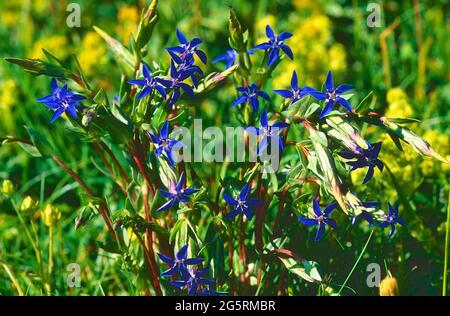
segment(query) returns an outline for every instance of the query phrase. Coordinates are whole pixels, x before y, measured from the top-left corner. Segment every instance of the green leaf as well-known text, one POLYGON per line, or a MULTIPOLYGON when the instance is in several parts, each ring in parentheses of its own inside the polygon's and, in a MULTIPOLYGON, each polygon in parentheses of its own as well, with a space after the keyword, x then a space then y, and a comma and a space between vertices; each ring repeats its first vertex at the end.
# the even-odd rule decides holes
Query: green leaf
POLYGON ((366 111, 369 107, 371 104, 374 97, 373 96, 373 91, 370 91, 358 105, 356 106, 355 111, 358 112, 362 113, 366 111))
POLYGON ((135 64, 133 56, 126 47, 125 47, 118 41, 109 35, 104 31, 98 27, 94 25, 94 30, 106 41, 114 55, 117 62, 125 66, 130 68, 132 71, 134 68, 135 64))
POLYGON ((322 280, 317 268, 318 264, 316 262, 304 260, 301 263, 296 261, 294 258, 285 258, 278 256, 280 260, 290 272, 295 274, 299 276, 308 282, 321 282, 322 280))
POLYGON ((25 127, 27 131, 30 136, 31 140, 39 153, 43 156, 51 156, 54 151, 53 148, 46 138, 41 135, 38 131, 31 127, 27 126, 25 126, 25 127))

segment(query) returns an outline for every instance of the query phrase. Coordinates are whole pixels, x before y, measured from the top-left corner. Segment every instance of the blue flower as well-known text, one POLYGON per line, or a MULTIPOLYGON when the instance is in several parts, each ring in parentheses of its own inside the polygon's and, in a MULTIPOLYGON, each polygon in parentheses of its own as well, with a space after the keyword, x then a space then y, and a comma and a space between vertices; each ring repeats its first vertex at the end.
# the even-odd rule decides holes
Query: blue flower
POLYGON ((235 217, 239 214, 244 214, 248 220, 252 220, 253 214, 251 208, 261 204, 260 200, 253 199, 249 199, 250 186, 248 182, 241 190, 236 200, 231 196, 223 192, 223 197, 227 204, 228 204, 235 208, 225 216, 225 219, 231 219, 235 217))
POLYGON ((242 95, 236 99, 233 103, 233 106, 236 106, 240 104, 244 104, 248 102, 253 108, 256 112, 257 111, 259 106, 259 102, 258 97, 261 97, 269 101, 270 101, 270 96, 269 98, 268 94, 263 91, 259 90, 259 86, 255 84, 251 84, 250 86, 246 87, 241 87, 237 88, 237 91, 241 93, 242 95))
POLYGON ((158 253, 159 258, 164 262, 169 265, 171 265, 169 269, 161 273, 161 276, 173 276, 178 273, 180 274, 182 278, 188 279, 190 277, 190 273, 187 265, 195 265, 200 263, 204 261, 204 258, 193 258, 187 259, 188 244, 184 245, 176 254, 174 259, 166 256, 160 253, 158 253))
POLYGON ((270 67, 279 57, 279 52, 280 48, 292 61, 293 59, 293 54, 289 46, 283 43, 293 35, 287 32, 281 32, 277 37, 271 27, 268 24, 266 27, 266 35, 270 41, 263 43, 259 44, 252 48, 252 50, 268 50, 269 53, 268 64, 270 67))
POLYGON ((192 87, 182 81, 193 75, 192 69, 188 71, 180 69, 180 70, 176 68, 174 63, 172 59, 170 69, 170 79, 160 78, 159 81, 160 83, 167 88, 173 89, 173 91, 169 101, 169 105, 173 106, 180 97, 181 95, 180 89, 183 89, 185 93, 189 95, 193 99, 195 96, 192 87))
POLYGON ((309 94, 309 91, 314 90, 306 85, 304 88, 300 88, 298 84, 298 78, 295 70, 294 69, 291 79, 291 90, 274 90, 272 91, 278 94, 284 98, 286 98, 290 99, 290 104, 292 104, 301 99, 309 94))
POLYGON ((332 219, 328 217, 334 210, 337 204, 336 202, 329 204, 322 213, 319 203, 316 199, 313 199, 313 209, 315 216, 314 218, 300 218, 299 221, 304 224, 308 226, 318 226, 315 238, 316 242, 322 239, 325 233, 326 225, 328 225, 334 229, 336 229, 336 222, 332 219))
POLYGON ((50 85, 52 90, 52 94, 51 94, 36 100, 51 109, 55 111, 50 121, 52 123, 58 118, 65 112, 69 114, 73 118, 77 118, 77 113, 76 108, 80 106, 80 101, 86 99, 83 95, 75 94, 68 89, 67 85, 64 85, 60 88, 55 78, 53 78, 50 85))
POLYGON ((168 131, 169 125, 167 119, 162 126, 160 132, 160 137, 158 137, 152 133, 148 131, 147 132, 150 137, 152 143, 156 144, 157 147, 155 151, 155 156, 159 157, 165 152, 171 166, 174 166, 174 161, 172 151, 173 148, 179 148, 185 145, 179 141, 168 138, 168 131))
POLYGON ((374 172, 374 168, 377 167, 381 171, 383 171, 384 165, 382 161, 378 157, 381 149, 382 143, 378 142, 379 143, 372 144, 368 143, 368 149, 365 149, 358 146, 354 152, 342 152, 337 154, 346 159, 357 159, 353 161, 347 161, 346 163, 351 166, 350 172, 363 167, 368 167, 367 173, 363 181, 363 184, 367 183, 373 176, 374 172))
POLYGON ((342 84, 334 88, 334 83, 331 70, 329 71, 325 82, 325 86, 327 90, 327 93, 317 91, 316 89, 310 88, 308 93, 317 99, 322 100, 326 100, 325 105, 320 114, 320 118, 322 118, 329 114, 332 110, 335 103, 337 103, 344 107, 347 111, 351 112, 352 109, 348 101, 340 95, 346 92, 353 89, 353 86, 346 84, 342 84))
POLYGON ((258 155, 267 148, 268 144, 269 138, 275 138, 279 145, 280 153, 283 149, 283 143, 281 138, 278 133, 283 129, 288 127, 288 124, 281 122, 276 122, 270 126, 269 124, 267 112, 268 111, 264 110, 263 111, 260 118, 261 128, 250 127, 246 128, 247 131, 253 134, 261 136, 261 141, 258 147, 258 155))
POLYGON ((194 54, 196 54, 205 65, 207 62, 207 57, 205 53, 197 48, 202 42, 202 40, 195 38, 190 41, 188 41, 181 31, 177 29, 176 32, 177 38, 181 45, 176 46, 172 47, 166 48, 174 61, 178 64, 184 64, 182 63, 190 64, 194 63, 194 54))
POLYGON ((189 196, 199 191, 198 189, 187 188, 183 188, 185 180, 185 176, 184 172, 182 172, 179 180, 176 184, 172 182, 169 185, 168 191, 160 189, 157 191, 165 198, 170 200, 164 204, 159 208, 158 207, 157 212, 163 211, 168 209, 172 207, 177 203, 181 202, 182 203, 187 203, 189 200, 189 196))
POLYGON ((235 50, 231 49, 232 50, 227 50, 225 54, 218 57, 213 60, 212 63, 216 63, 220 61, 224 61, 226 64, 226 69, 227 69, 234 65, 235 62, 238 55, 238 54, 235 50))
MULTIPOLYGON (((362 218, 368 222, 370 226, 373 226, 373 216, 366 210, 362 210, 360 211, 362 212, 357 215, 355 214, 352 218, 352 225, 354 225, 358 219, 358 218, 362 218)), ((360 201, 358 205, 367 209, 372 209, 379 208, 381 204, 380 202, 370 201, 365 201, 367 202, 360 201)))
POLYGON ((210 280, 204 277, 204 276, 208 270, 207 268, 203 269, 192 272, 192 274, 190 271, 188 277, 184 278, 184 280, 172 280, 171 283, 172 285, 177 287, 182 288, 186 287, 189 295, 201 295, 201 289, 205 286, 209 284, 210 280))
POLYGON ((385 228, 389 226, 390 226, 389 238, 391 238, 395 231, 395 224, 405 225, 404 224, 404 222, 402 218, 398 216, 398 212, 399 203, 397 202, 394 206, 393 208, 389 202, 388 205, 388 214, 386 215, 387 214, 384 215, 382 223, 379 224, 380 227, 385 228))
POLYGON ((144 87, 140 92, 137 97, 138 101, 139 100, 152 93, 154 89, 158 91, 164 100, 166 96, 166 93, 164 88, 160 83, 161 79, 159 78, 152 77, 150 73, 150 70, 147 65, 143 64, 142 69, 143 79, 129 80, 128 83, 133 84, 144 87))

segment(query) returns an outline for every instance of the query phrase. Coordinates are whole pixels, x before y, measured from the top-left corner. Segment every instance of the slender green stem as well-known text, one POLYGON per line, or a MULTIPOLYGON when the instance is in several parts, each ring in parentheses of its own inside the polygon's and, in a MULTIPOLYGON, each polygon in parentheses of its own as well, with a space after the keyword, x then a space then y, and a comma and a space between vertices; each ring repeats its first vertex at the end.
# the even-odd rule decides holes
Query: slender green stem
POLYGON ((356 268, 356 267, 361 259, 371 239, 374 232, 374 230, 372 230, 361 252, 357 260, 353 266, 350 272, 344 282, 341 286, 338 292, 338 295, 341 295, 340 294, 345 287, 348 281, 356 268))
POLYGON ((447 281, 448 261, 449 246, 450 234, 450 191, 449 194, 447 210, 446 230, 445 241, 445 254, 444 261, 443 282, 443 286, 442 295, 446 297, 447 289, 447 281))

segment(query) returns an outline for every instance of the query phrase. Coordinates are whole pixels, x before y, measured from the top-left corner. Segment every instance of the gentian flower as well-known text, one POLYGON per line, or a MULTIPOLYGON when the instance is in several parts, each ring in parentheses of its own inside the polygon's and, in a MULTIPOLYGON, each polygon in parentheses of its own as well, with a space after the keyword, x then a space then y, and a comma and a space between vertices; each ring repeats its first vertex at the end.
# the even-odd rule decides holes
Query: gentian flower
POLYGON ((167 119, 162 126, 160 132, 160 137, 159 137, 148 131, 147 132, 150 137, 152 143, 156 144, 157 148, 156 147, 155 153, 156 157, 159 157, 165 152, 171 166, 174 166, 174 161, 172 151, 173 148, 179 148, 185 145, 179 141, 172 139, 168 138, 168 133, 169 125, 167 119))
POLYGON ((399 203, 397 202, 394 206, 393 208, 389 202, 388 205, 388 214, 384 215, 382 223, 379 224, 380 227, 385 228, 389 226, 390 226, 390 231, 388 237, 391 238, 395 231, 395 224, 405 225, 404 224, 404 222, 402 218, 398 216, 398 212, 399 203))
POLYGON ((325 83, 325 88, 326 86, 327 91, 326 93, 317 91, 316 89, 310 88, 308 93, 317 99, 322 100, 326 100, 325 105, 320 114, 320 118, 322 118, 329 114, 332 110, 335 103, 337 103, 344 107, 347 111, 351 112, 352 109, 348 101, 341 96, 344 93, 348 91, 353 89, 353 86, 346 84, 342 84, 336 87, 335 89, 331 69, 328 73, 325 83))
POLYGON ((256 135, 260 135, 262 138, 259 144, 258 149, 258 155, 267 148, 269 138, 276 138, 277 142, 278 142, 280 151, 284 148, 282 140, 278 133, 283 129, 288 127, 288 124, 281 122, 276 122, 270 126, 269 124, 267 112, 268 111, 264 110, 263 111, 260 118, 261 128, 250 127, 246 128, 247 131, 256 135))
POLYGON ((268 65, 271 66, 279 57, 279 52, 280 48, 292 61, 293 59, 293 54, 289 46, 283 43, 293 35, 287 32, 281 32, 277 37, 271 27, 268 24, 266 27, 266 35, 270 41, 263 43, 259 44, 252 48, 252 50, 267 50, 269 53, 268 61, 268 65))
POLYGON ((285 44, 284 45, 284 41, 291 37, 293 34, 286 32, 281 32, 277 37, 269 24, 266 27, 266 35, 269 41, 264 43, 259 44, 251 49, 267 50, 269 53, 269 59, 267 63, 270 67, 277 60, 280 55, 280 48, 291 60, 295 58, 290 47, 285 44))
POLYGON ((241 87, 237 88, 238 93, 239 92, 243 94, 235 100, 232 106, 236 106, 240 104, 244 104, 248 102, 253 108, 256 112, 257 111, 259 106, 259 102, 258 97, 261 97, 269 101, 270 101, 270 96, 269 98, 268 94, 263 91, 259 90, 259 86, 255 84, 251 84, 250 86, 246 87, 241 87))
POLYGON ((140 92, 137 97, 138 101, 139 100, 152 93, 154 91, 152 90, 157 90, 163 99, 165 99, 166 95, 165 89, 164 88, 160 83, 160 79, 158 78, 152 77, 151 74, 150 70, 147 65, 143 64, 142 69, 143 79, 141 79, 129 80, 128 83, 133 84, 144 87, 140 92))
POLYGON ((169 101, 169 105, 173 106, 180 97, 181 94, 180 89, 183 89, 185 93, 189 95, 192 99, 195 96, 192 87, 185 83, 183 81, 192 75, 191 71, 182 70, 178 70, 175 65, 172 59, 170 69, 170 78, 166 79, 160 78, 159 80, 161 84, 167 88, 173 89, 173 92, 169 101))
POLYGON ((80 106, 80 101, 86 99, 83 95, 75 94, 69 90, 66 84, 61 87, 59 87, 57 82, 55 78, 53 78, 50 85, 53 92, 51 94, 36 100, 51 109, 55 111, 50 121, 51 124, 65 112, 69 114, 73 118, 77 118, 76 108, 80 106))
POLYGON ((313 210, 316 218, 300 218, 299 221, 304 224, 308 226, 318 226, 315 238, 316 242, 322 239, 324 236, 326 228, 326 225, 328 225, 334 229, 336 229, 336 222, 332 219, 328 217, 334 210, 337 204, 336 202, 329 204, 322 213, 319 203, 316 199, 313 199, 313 210))
POLYGON ((235 62, 238 55, 238 54, 235 50, 231 49, 232 50, 227 50, 225 54, 218 57, 213 60, 212 63, 216 63, 220 61, 224 61, 226 64, 226 69, 227 69, 234 65, 235 62))
POLYGON ((240 213, 246 216, 248 220, 252 220, 253 214, 251 208, 260 204, 262 204, 260 200, 253 199, 249 199, 248 194, 249 196, 250 186, 248 182, 241 190, 236 200, 229 195, 223 192, 223 197, 227 204, 228 204, 235 208, 224 217, 227 219, 231 219, 235 217, 240 213))
POLYGON ((164 262, 169 265, 171 265, 169 269, 161 273, 161 276, 172 276, 178 273, 184 278, 190 278, 190 273, 187 265, 195 265, 203 262, 204 258, 193 258, 187 259, 188 244, 184 245, 177 253, 174 259, 166 256, 160 253, 158 253, 159 258, 164 262))
POLYGON ((379 143, 372 144, 368 143, 368 149, 365 149, 358 146, 354 152, 342 152, 337 154, 346 159, 357 159, 353 161, 347 161, 346 163, 351 166, 350 172, 367 166, 368 170, 366 175, 363 181, 363 184, 367 183, 373 176, 374 172, 374 168, 377 167, 381 171, 383 171, 384 165, 382 161, 378 157, 381 149, 382 143, 378 142, 379 143))
MULTIPOLYGON (((352 224, 353 226, 356 222, 358 218, 362 218, 368 222, 370 226, 373 226, 373 218, 371 214, 366 210, 361 210, 361 213, 357 215, 355 214, 352 218, 352 224)), ((368 201, 364 202, 360 200, 359 205, 360 206, 366 209, 372 209, 379 208, 381 204, 380 202, 368 201)))
POLYGON ((199 191, 198 189, 187 188, 183 188, 185 180, 185 176, 184 172, 182 172, 179 180, 176 184, 172 182, 169 185, 169 191, 167 191, 160 189, 157 191, 165 198, 170 200, 162 205, 157 211, 157 212, 166 210, 172 207, 177 203, 181 202, 182 203, 186 203, 190 200, 188 196, 193 194, 199 191))
POLYGON ((177 38, 181 45, 172 47, 166 48, 169 53, 178 65, 184 63, 192 64, 194 61, 194 54, 196 54, 205 65, 207 62, 207 57, 205 53, 197 48, 202 42, 202 40, 195 38, 190 41, 188 41, 181 31, 178 28, 176 31, 177 38))
POLYGON ((274 90, 272 91, 278 94, 284 98, 286 98, 290 99, 290 104, 292 104, 299 100, 308 95, 312 88, 305 86, 304 88, 300 88, 298 84, 298 78, 295 70, 294 69, 291 79, 291 90, 274 90))
POLYGON ((188 294, 191 295, 201 295, 201 290, 199 293, 199 288, 202 288, 207 285, 211 281, 208 279, 204 278, 204 276, 208 270, 206 267, 205 269, 199 270, 193 272, 189 272, 189 275, 185 278, 183 277, 184 280, 172 280, 171 283, 174 286, 181 288, 186 287, 188 290, 188 294))

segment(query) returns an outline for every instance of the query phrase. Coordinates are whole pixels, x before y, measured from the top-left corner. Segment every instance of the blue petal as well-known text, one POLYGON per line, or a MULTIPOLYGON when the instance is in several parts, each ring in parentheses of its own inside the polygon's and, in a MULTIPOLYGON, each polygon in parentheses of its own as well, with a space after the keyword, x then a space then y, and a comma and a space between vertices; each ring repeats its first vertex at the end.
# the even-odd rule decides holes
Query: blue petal
POLYGON ((313 210, 316 215, 317 216, 321 216, 322 214, 320 206, 318 201, 314 197, 313 202, 313 210))
POLYGON ((319 223, 317 231, 315 238, 316 243, 318 241, 319 241, 324 237, 325 233, 325 224, 323 223, 319 223))
POLYGON ((374 172, 374 168, 370 166, 369 167, 367 173, 364 179, 362 184, 364 184, 368 182, 373 176, 374 172))
POLYGON ((294 56, 293 58, 293 53, 289 46, 285 45, 286 44, 281 44, 280 46, 284 53, 292 60, 293 60, 294 56))
POLYGON ((332 74, 331 70, 330 70, 327 75, 326 81, 325 82, 325 86, 328 91, 333 90, 334 88, 334 83, 332 74))
POLYGON ((320 119, 324 118, 327 115, 332 111, 334 103, 332 100, 329 100, 326 104, 325 106, 321 112, 319 118, 320 116, 320 119))
POLYGON ((182 32, 177 28, 176 33, 176 37, 177 35, 178 41, 182 44, 186 44, 188 42, 186 38, 182 32))
POLYGON ((266 25, 266 36, 271 40, 275 40, 275 35, 273 29, 269 26, 271 25, 266 25))
POLYGON ((299 89, 298 82, 298 77, 296 71, 294 70, 292 74, 291 81, 291 87, 293 90, 297 90, 299 89))
POLYGON ((176 259, 181 260, 185 259, 187 255, 188 245, 187 243, 186 245, 185 245, 181 248, 179 250, 176 255, 176 259))
POLYGON ((291 98, 293 95, 292 91, 288 90, 274 90, 272 91, 279 95, 283 97, 284 98, 291 98))
POLYGON ((264 109, 262 113, 260 118, 261 126, 263 127, 267 127, 268 125, 268 118, 267 111, 264 109))

